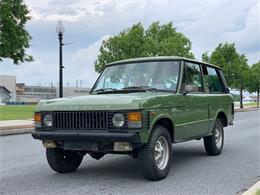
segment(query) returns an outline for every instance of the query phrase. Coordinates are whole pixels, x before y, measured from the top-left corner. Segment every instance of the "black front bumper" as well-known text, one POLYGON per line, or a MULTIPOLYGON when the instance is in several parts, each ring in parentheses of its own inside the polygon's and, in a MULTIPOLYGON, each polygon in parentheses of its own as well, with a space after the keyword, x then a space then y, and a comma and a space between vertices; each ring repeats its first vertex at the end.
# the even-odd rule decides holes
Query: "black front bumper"
POLYGON ((35 131, 35 129, 32 133, 32 137, 35 139, 44 140, 65 141, 77 141, 98 142, 124 142, 137 143, 141 143, 141 140, 138 134, 139 133, 133 132, 129 133, 129 132, 120 133, 108 132, 101 132, 103 133, 97 132, 76 131, 42 131, 35 131))

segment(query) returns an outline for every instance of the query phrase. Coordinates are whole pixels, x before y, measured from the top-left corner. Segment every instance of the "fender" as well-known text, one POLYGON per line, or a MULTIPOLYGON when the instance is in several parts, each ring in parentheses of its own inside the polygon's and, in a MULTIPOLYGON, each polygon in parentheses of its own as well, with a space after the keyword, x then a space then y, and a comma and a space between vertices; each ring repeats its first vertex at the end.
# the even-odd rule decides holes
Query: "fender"
POLYGON ((151 122, 149 131, 151 131, 155 124, 161 119, 168 119, 172 122, 173 126, 174 129, 174 122, 172 118, 169 114, 157 114, 159 115, 155 116, 155 118, 153 118, 152 122, 151 122))
POLYGON ((227 115, 224 109, 223 108, 219 108, 216 112, 215 116, 214 117, 214 122, 216 120, 219 113, 223 112, 227 118, 227 115))
POLYGON ((216 113, 214 117, 213 123, 211 125, 212 129, 211 127, 210 132, 211 133, 216 120, 218 115, 221 113, 223 113, 225 116, 228 124, 228 121, 227 114, 224 109, 220 108, 216 111, 216 113))

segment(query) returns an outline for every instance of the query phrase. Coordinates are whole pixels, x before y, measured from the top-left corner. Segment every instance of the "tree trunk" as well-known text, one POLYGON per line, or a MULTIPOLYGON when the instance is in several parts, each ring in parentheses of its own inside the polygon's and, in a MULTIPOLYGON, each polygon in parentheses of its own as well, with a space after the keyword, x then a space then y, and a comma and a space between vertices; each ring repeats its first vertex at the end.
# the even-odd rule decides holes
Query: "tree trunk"
POLYGON ((257 107, 259 107, 259 98, 260 88, 258 86, 257 93, 257 107))
POLYGON ((242 79, 240 79, 240 108, 243 109, 243 94, 242 83, 242 79))

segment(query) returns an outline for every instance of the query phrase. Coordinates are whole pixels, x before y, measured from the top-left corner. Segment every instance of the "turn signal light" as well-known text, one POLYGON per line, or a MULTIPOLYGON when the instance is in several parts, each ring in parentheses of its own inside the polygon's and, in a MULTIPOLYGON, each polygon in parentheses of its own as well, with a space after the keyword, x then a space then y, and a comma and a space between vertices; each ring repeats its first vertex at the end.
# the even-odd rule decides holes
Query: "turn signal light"
POLYGON ((34 116, 34 122, 36 123, 40 123, 41 121, 41 114, 39 113, 35 113, 34 116))
POLYGON ((34 116, 34 124, 36 128, 39 127, 41 127, 41 114, 39 113, 35 113, 34 116))
POLYGON ((135 129, 143 127, 142 126, 142 113, 140 112, 129 112, 128 115, 128 126, 130 129, 133 128, 135 129))
POLYGON ((142 119, 142 117, 141 112, 131 112, 129 113, 128 114, 128 121, 137 122, 137 121, 141 121, 142 119))

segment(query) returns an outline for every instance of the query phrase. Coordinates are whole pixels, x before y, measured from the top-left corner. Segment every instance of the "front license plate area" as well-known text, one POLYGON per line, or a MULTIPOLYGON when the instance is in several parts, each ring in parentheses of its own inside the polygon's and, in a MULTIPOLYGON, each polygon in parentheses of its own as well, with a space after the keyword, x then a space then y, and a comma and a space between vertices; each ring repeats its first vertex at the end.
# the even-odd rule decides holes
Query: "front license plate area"
POLYGON ((81 150, 94 151, 98 151, 98 143, 90 142, 85 142, 81 141, 77 142, 75 141, 66 141, 64 142, 63 143, 63 149, 66 150, 81 150))

